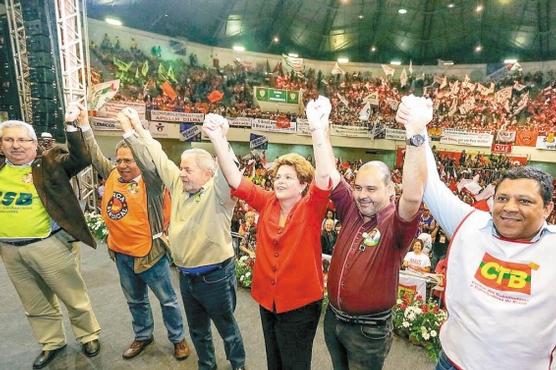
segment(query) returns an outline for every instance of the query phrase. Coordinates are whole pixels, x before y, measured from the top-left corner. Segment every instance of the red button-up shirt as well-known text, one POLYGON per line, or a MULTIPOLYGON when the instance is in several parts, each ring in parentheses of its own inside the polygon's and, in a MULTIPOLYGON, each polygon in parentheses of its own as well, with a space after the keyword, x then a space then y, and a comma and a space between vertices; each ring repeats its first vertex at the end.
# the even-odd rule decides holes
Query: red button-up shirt
POLYGON ((402 221, 397 212, 397 204, 392 203, 380 211, 369 221, 365 222, 352 197, 352 189, 343 178, 336 188, 332 191, 331 198, 335 203, 338 217, 342 226, 334 250, 329 271, 327 284, 330 303, 337 309, 352 314, 366 314, 384 311, 393 307, 396 302, 400 265, 416 233, 420 217, 419 213, 409 222, 402 221), (363 233, 370 233, 375 228, 379 229, 380 237, 377 246, 363 246, 363 233))
POLYGON ((274 192, 261 189, 244 177, 238 188, 232 191, 233 195, 244 200, 259 213, 256 238, 256 255, 251 293, 254 299, 267 310, 281 313, 293 310, 323 298, 323 276, 320 238, 322 221, 326 211, 330 190, 321 190, 312 182, 307 193, 291 210, 284 227, 279 226, 281 208, 274 192))

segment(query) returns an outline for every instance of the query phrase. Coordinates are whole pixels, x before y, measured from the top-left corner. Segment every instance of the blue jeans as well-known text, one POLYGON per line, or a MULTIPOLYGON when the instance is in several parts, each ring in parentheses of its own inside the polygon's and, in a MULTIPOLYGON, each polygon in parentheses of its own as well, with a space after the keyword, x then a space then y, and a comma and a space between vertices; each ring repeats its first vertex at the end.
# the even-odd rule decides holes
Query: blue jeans
POLYGON ((457 370, 457 369, 449 360, 444 352, 445 351, 441 351, 437 365, 435 369, 436 370, 457 370))
POLYGON ((119 253, 115 253, 116 257, 116 263, 120 278, 120 283, 128 304, 133 319, 132 323, 135 339, 143 341, 153 337, 154 323, 147 288, 148 286, 158 299, 161 306, 164 323, 168 332, 168 339, 173 343, 178 343, 184 339, 183 321, 177 297, 172 285, 170 275, 169 261, 167 256, 162 257, 156 264, 149 269, 136 275, 133 268, 134 264, 134 257, 119 253))
POLYGON ((392 331, 393 327, 391 318, 382 324, 376 325, 367 325, 351 324, 338 320, 329 307, 325 314, 324 327, 325 341, 332 360, 334 370, 378 370, 382 369, 385 359, 390 349, 393 337, 392 331))
POLYGON ((212 320, 223 340, 227 359, 231 362, 233 368, 245 367, 245 352, 241 334, 233 313, 236 306, 236 289, 237 285, 235 273, 235 259, 231 258, 226 261, 216 270, 200 275, 195 275, 180 273, 180 287, 191 338, 199 358, 198 363, 199 370, 209 370, 216 369, 216 363, 214 346, 212 341, 211 324, 212 320))

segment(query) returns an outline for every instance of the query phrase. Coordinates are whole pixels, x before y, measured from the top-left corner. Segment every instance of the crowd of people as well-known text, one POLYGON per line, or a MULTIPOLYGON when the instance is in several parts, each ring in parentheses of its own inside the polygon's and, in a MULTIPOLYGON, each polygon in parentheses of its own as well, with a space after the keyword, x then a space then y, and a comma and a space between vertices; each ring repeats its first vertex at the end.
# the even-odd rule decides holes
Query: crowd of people
MULTIPOLYGON (((134 41, 129 49, 122 49, 119 40, 111 41, 107 35, 100 45, 91 44, 91 49, 96 57, 93 67, 96 82, 118 78, 125 83, 117 98, 124 100, 144 100, 150 109, 202 113, 211 112, 229 117, 244 117, 276 119, 281 113, 261 111, 253 97, 254 86, 265 86, 303 92, 304 103, 320 94, 328 96, 332 104, 331 123, 341 125, 355 125, 372 127, 378 124, 383 127, 402 128, 395 120, 395 113, 402 97, 420 89, 424 95, 433 99, 435 116, 428 130, 451 128, 473 131, 492 132, 496 130, 536 130, 541 134, 550 133, 556 124, 556 80, 552 72, 523 73, 522 68, 512 68, 501 78, 484 83, 450 77, 445 75, 409 75, 407 82, 403 83, 390 77, 371 76, 368 72, 325 75, 321 72, 310 69, 303 74, 285 71, 281 62, 271 71, 268 64, 255 67, 249 63, 238 61, 232 65, 220 66, 216 60, 212 68, 198 65, 195 55, 191 55, 187 64, 183 58, 172 61, 163 61, 154 49, 149 56, 139 49, 134 41), (368 102, 369 111, 361 116, 368 102)), ((298 116, 297 112, 287 113, 288 119, 295 120, 298 116)))
MULTIPOLYGON (((553 209, 553 178, 545 172, 529 166, 514 166, 503 172, 494 189, 491 212, 478 211, 459 198, 440 178, 438 167, 457 178, 459 166, 481 164, 486 159, 460 155, 460 163, 453 168, 435 155, 427 139, 427 125, 433 120, 433 102, 428 98, 403 97, 395 119, 404 126, 407 137, 403 167, 393 173, 383 161, 345 163, 334 158, 329 132, 332 103, 323 96, 308 102, 306 110, 312 142, 315 167, 298 153, 282 154, 269 166, 253 157, 242 159, 255 182, 244 176, 227 140, 228 122, 222 115, 207 114, 202 128, 215 148, 218 164, 209 152, 196 148, 183 151, 178 167, 143 126, 138 112, 126 107, 117 115, 125 139, 117 144, 115 166, 99 151, 84 107, 76 103, 66 109, 68 151, 58 146, 41 152, 33 127, 22 121, 1 122, 0 184, 4 200, 0 204, 0 251, 7 273, 20 297, 35 336, 43 348, 32 365, 37 370, 49 364, 66 345, 58 296, 66 306, 74 333, 86 356, 93 357, 101 351, 100 330, 77 261, 79 254, 75 239, 93 247, 97 246, 70 185, 70 177, 91 163, 106 180, 100 212, 108 228, 107 244, 116 265, 131 316, 135 338, 121 356, 126 360, 138 356, 153 340, 153 322, 147 290, 152 290, 160 303, 169 340, 174 344, 173 356, 182 361, 190 355, 175 291, 169 278, 171 260, 176 265, 189 334, 198 356, 198 369, 216 368, 210 323, 216 325, 233 370, 245 369, 246 354, 234 312, 236 304, 235 257, 230 229, 238 197, 258 213, 258 228, 252 211, 237 232, 257 237, 243 246, 247 254, 255 254, 252 296, 259 305, 268 369, 310 370, 313 343, 322 308, 324 281, 322 265, 323 233, 342 223, 331 252, 327 284, 329 301, 324 318, 324 338, 334 369, 381 369, 392 344, 392 307, 396 304, 399 270, 404 267, 419 272, 431 272, 432 262, 422 255, 428 247, 433 257, 442 258, 450 238, 450 258, 444 259, 446 282, 445 300, 449 315, 440 332, 442 350, 436 369, 517 367, 537 370, 549 367, 554 355, 556 321, 551 310, 555 290, 549 289, 556 272, 544 265, 555 259, 554 226, 545 223, 553 209), (536 338, 536 345, 523 351, 523 335, 536 338)), ((500 167, 505 158, 488 158, 500 167)))

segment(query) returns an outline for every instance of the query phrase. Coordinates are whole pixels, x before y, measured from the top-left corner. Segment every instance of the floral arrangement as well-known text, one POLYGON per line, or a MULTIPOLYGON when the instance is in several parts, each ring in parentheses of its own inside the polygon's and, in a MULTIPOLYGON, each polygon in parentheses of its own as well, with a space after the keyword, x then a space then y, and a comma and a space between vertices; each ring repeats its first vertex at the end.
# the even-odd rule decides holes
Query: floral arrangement
POLYGON ((397 334, 408 339, 412 343, 424 347, 432 360, 437 361, 441 348, 440 342, 438 336, 440 327, 447 317, 447 312, 439 307, 438 303, 432 300, 424 302, 421 296, 415 296, 405 293, 397 302, 393 309, 393 319, 394 329, 397 334))
POLYGON ((241 287, 250 288, 252 283, 253 273, 254 259, 252 259, 247 256, 241 256, 238 261, 236 265, 236 277, 241 287))
POLYGON ((86 212, 85 217, 87 224, 91 232, 96 239, 105 242, 108 235, 108 231, 104 221, 102 217, 98 213, 94 212, 86 212))

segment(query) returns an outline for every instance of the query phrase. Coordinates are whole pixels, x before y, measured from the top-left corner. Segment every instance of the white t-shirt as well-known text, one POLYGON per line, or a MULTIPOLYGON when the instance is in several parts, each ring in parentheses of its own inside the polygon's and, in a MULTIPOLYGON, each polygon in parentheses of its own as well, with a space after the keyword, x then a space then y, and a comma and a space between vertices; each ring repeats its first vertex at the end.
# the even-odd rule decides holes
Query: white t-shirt
POLYGON ((431 267, 431 263, 429 257, 423 253, 421 253, 418 255, 411 251, 412 252, 408 252, 404 258, 404 262, 408 262, 408 267, 410 270, 412 266, 417 266, 423 269, 429 267, 431 267))

